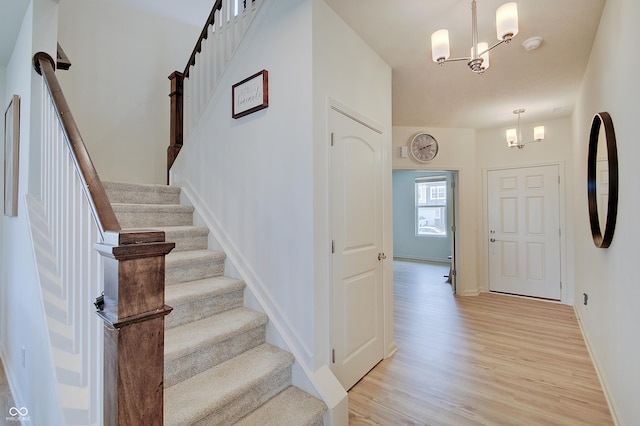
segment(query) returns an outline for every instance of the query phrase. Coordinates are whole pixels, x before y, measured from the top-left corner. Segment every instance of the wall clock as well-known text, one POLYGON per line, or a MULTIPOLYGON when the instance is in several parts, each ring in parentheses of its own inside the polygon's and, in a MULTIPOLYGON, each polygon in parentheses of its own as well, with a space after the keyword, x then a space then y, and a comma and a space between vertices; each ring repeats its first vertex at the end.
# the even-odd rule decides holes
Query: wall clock
POLYGON ((425 163, 434 159, 438 152, 438 143, 434 137, 426 133, 419 133, 414 136, 410 143, 410 150, 413 158, 420 162, 425 163))

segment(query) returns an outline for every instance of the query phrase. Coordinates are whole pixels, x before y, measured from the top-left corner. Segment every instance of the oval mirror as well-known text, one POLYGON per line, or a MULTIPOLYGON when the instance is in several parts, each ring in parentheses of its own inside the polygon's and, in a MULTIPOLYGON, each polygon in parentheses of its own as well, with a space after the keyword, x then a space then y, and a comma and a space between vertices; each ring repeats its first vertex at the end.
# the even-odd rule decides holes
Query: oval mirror
POLYGON ((612 120, 609 114, 602 111, 594 116, 591 127, 588 151, 588 206, 592 237, 596 247, 604 248, 609 247, 613 237, 616 222, 618 195, 618 163, 616 141, 612 120))

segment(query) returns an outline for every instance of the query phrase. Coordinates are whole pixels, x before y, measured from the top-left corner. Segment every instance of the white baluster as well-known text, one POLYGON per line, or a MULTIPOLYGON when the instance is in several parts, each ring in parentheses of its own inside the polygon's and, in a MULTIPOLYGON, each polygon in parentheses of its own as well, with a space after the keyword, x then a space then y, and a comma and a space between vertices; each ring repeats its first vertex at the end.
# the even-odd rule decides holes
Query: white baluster
POLYGON ((70 154, 67 140, 47 89, 43 82, 41 141, 41 200, 49 233, 52 240, 52 257, 55 261, 55 272, 58 276, 59 289, 46 289, 63 300, 67 310, 61 318, 70 328, 71 345, 60 349, 79 355, 80 363, 80 382, 73 385, 86 386, 89 397, 85 406, 79 405, 78 409, 87 410, 91 424, 98 423, 102 417, 102 367, 103 349, 102 326, 94 312, 91 301, 103 291, 103 264, 101 256, 93 249, 94 244, 100 240, 100 234, 87 197, 85 184, 78 173, 75 162, 70 154))

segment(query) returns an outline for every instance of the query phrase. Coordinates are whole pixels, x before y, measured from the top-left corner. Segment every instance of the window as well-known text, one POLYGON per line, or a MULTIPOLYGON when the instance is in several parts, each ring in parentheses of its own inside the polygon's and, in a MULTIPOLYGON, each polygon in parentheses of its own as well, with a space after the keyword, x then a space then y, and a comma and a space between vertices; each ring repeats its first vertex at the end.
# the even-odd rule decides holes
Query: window
POLYGON ((415 180, 416 236, 447 236, 447 181, 445 176, 438 176, 437 177, 419 178, 415 180))

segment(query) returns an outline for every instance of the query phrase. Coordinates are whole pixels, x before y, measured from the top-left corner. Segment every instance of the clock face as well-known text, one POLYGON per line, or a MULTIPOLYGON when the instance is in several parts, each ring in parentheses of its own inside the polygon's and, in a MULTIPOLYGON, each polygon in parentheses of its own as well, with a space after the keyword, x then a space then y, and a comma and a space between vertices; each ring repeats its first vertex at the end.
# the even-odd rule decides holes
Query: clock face
POLYGON ((438 144, 434 137, 428 134, 424 133, 420 133, 413 138, 410 144, 410 149, 413 156, 417 161, 423 162, 427 162, 433 160, 438 152, 438 144))

